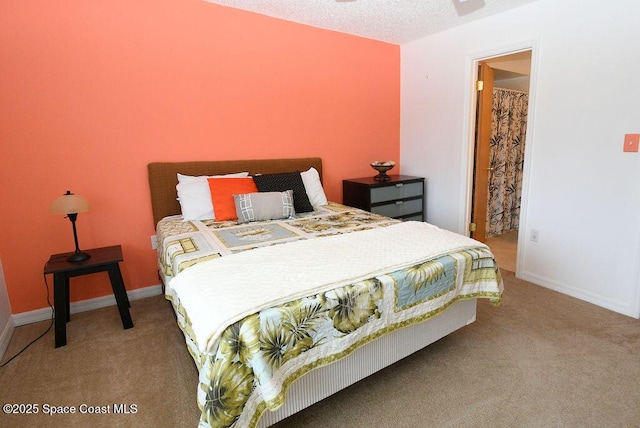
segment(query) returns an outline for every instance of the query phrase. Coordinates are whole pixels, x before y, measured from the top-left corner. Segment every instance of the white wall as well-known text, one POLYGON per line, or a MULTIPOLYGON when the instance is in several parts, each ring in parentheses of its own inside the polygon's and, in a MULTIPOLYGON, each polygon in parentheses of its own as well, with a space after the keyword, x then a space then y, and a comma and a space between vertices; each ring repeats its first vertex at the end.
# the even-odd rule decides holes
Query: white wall
POLYGON ((9 344, 15 326, 12 317, 11 308, 7 292, 6 287, 1 260, 0 261, 0 359, 2 358, 9 344))
POLYGON ((640 33, 638 26, 640 3, 635 0, 598 1, 594 0, 540 0, 526 6, 421 39, 401 46, 401 162, 403 174, 419 175, 427 177, 427 221, 464 234, 469 214, 469 194, 473 100, 471 68, 476 59, 533 46, 532 81, 525 175, 526 200, 522 210, 517 274, 525 279, 631 316, 640 317, 640 154, 622 152, 624 133, 640 133, 640 33), (531 229, 539 229, 539 243, 528 240, 531 229))

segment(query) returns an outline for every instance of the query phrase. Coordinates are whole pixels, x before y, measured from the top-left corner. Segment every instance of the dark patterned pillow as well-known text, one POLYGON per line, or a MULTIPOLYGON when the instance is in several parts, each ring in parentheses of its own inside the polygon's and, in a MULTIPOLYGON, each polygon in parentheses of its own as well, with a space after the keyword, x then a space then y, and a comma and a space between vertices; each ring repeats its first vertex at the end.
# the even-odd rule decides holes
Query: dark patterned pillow
POLYGON ((288 190, 293 190, 294 207, 296 213, 310 212, 314 210, 309 200, 300 172, 291 172, 289 173, 265 174, 253 176, 254 181, 260 193, 261 192, 280 192, 288 190))

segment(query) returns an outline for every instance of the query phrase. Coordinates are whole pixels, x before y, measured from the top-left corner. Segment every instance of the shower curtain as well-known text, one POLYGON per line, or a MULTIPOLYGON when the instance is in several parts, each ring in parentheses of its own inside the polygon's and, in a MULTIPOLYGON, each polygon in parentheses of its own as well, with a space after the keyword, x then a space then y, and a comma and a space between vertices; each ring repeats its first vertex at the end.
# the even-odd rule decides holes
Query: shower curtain
POLYGON ((518 229, 519 221, 521 198, 522 176, 527 119, 528 93, 520 91, 498 88, 494 88, 492 106, 492 124, 490 148, 490 167, 492 171, 489 176, 489 189, 487 213, 486 237, 500 235, 509 231, 518 229))

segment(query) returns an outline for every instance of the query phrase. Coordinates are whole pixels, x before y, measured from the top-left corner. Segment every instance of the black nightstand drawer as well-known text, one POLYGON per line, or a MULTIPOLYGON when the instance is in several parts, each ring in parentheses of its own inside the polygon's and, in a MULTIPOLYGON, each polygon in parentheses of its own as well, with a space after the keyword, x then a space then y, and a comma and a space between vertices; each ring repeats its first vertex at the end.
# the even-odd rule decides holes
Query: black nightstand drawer
POLYGON ((371 188, 371 204, 382 202, 398 200, 399 199, 414 197, 422 197, 423 193, 423 183, 421 182, 408 183, 398 182, 391 186, 371 188))
POLYGON ((383 215, 404 220, 411 220, 424 221, 424 178, 419 177, 396 175, 390 175, 388 181, 377 181, 370 177, 343 180, 343 204, 352 206, 383 215))
POLYGON ((400 200, 385 204, 372 206, 370 211, 379 214, 395 218, 399 218, 407 215, 416 214, 422 215, 423 207, 423 203, 422 198, 404 201, 400 200))

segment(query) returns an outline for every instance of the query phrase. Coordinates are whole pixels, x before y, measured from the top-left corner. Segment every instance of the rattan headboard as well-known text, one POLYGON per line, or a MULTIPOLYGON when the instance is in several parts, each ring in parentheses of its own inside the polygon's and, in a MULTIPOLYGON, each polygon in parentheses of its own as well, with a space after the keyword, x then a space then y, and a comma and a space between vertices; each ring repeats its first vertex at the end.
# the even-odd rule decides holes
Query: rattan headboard
POLYGON ((181 213, 176 191, 177 179, 177 173, 196 176, 201 175, 213 175, 233 173, 247 171, 251 174, 262 174, 299 171, 306 171, 312 166, 318 171, 322 180, 322 162, 320 158, 292 158, 288 159, 233 160, 227 161, 202 161, 180 162, 155 162, 148 164, 148 172, 154 221, 154 226, 164 217, 181 213))

